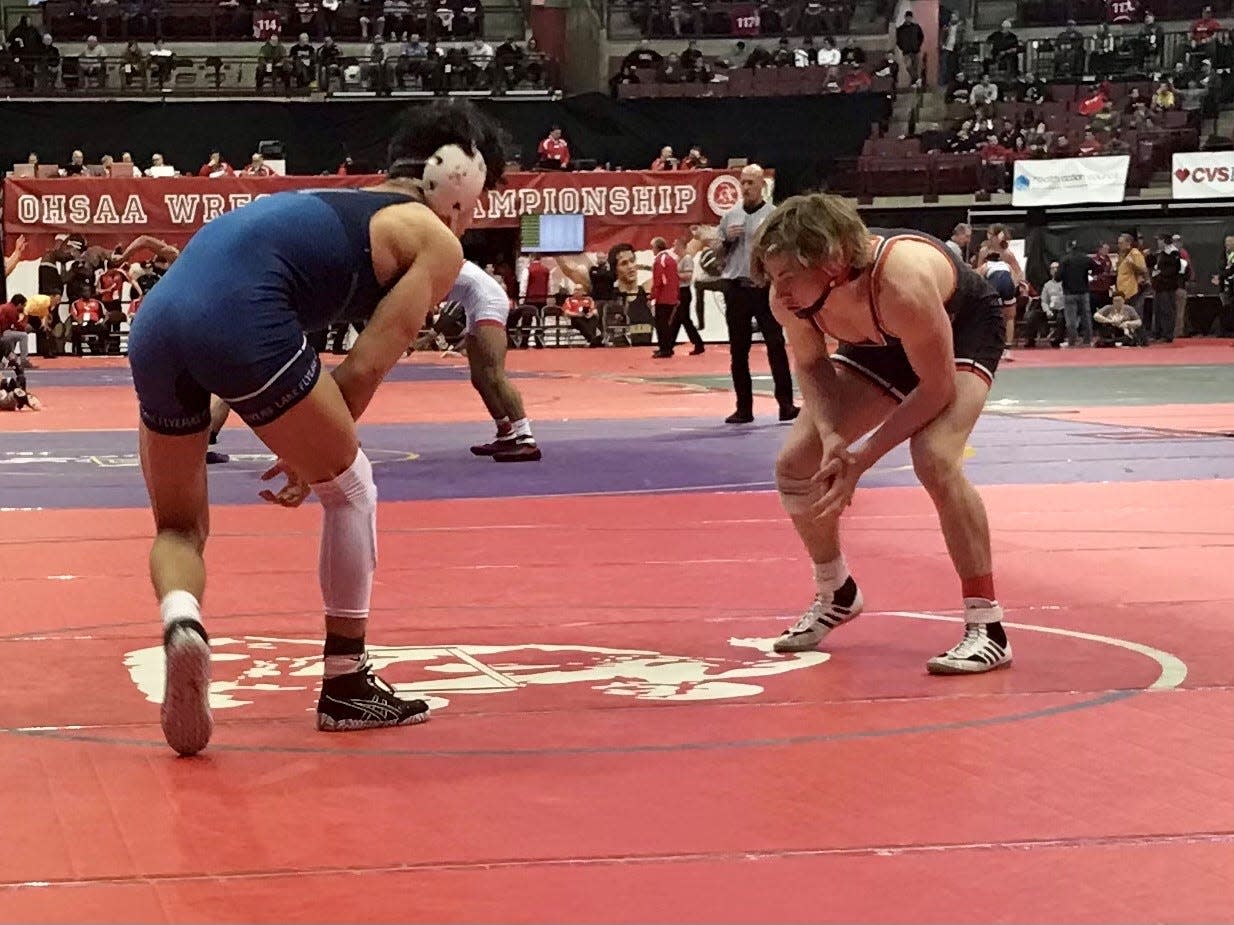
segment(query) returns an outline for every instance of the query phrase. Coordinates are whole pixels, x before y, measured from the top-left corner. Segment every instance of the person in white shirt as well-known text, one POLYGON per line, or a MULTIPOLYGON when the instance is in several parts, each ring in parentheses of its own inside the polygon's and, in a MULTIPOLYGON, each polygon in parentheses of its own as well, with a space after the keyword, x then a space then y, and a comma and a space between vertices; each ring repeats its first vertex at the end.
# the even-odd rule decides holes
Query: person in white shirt
POLYGON ((802 46, 793 52, 795 67, 808 67, 817 63, 818 59, 818 54, 813 44, 813 39, 808 36, 804 38, 802 46))
POLYGON ((822 46, 819 50, 817 59, 819 64, 823 66, 836 67, 840 65, 841 61, 841 53, 831 37, 827 36, 822 39, 822 46))
POLYGON ((177 175, 178 172, 170 165, 165 164, 163 155, 160 153, 153 153, 151 165, 145 172, 146 177, 171 177, 177 175))

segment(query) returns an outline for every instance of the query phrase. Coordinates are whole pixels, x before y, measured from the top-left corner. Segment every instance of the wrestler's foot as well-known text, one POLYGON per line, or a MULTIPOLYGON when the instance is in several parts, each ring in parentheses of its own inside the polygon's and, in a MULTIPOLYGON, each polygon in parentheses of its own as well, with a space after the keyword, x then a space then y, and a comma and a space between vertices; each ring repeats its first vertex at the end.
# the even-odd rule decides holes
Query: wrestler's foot
POLYGON ((1012 650, 1001 623, 966 623, 963 639, 949 650, 927 661, 927 672, 938 675, 949 675, 982 673, 1010 665, 1012 658, 1012 650))
POLYGON ((524 436, 516 439, 512 445, 508 445, 492 455, 493 459, 498 462, 505 463, 539 461, 542 457, 542 453, 532 436, 524 436))
POLYGON ((777 638, 773 646, 774 650, 782 653, 808 651, 815 648, 831 631, 855 618, 863 611, 863 601, 860 591, 851 575, 833 594, 831 600, 825 602, 817 596, 805 613, 796 623, 777 638))
POLYGON ((206 461, 207 465, 223 464, 228 463, 230 459, 229 455, 212 450, 208 450, 206 454, 206 461))
POLYGON ((191 756, 205 748, 212 734, 213 722, 209 706, 210 654, 206 632, 197 619, 180 619, 168 625, 164 633, 165 671, 165 685, 161 711, 161 727, 168 745, 182 756, 191 756))
POLYGON ((492 457, 499 453, 513 448, 516 443, 516 436, 511 432, 510 434, 496 437, 492 442, 486 444, 474 445, 470 448, 471 453, 478 456, 485 456, 492 457))
POLYGON ((725 423, 730 424, 742 424, 751 423, 755 420, 752 412, 739 409, 725 419, 725 423))
POLYGON ((429 706, 424 700, 399 698, 390 685, 375 675, 366 657, 361 664, 360 670, 324 680, 317 708, 317 727, 319 731, 338 732, 418 724, 430 719, 429 706))

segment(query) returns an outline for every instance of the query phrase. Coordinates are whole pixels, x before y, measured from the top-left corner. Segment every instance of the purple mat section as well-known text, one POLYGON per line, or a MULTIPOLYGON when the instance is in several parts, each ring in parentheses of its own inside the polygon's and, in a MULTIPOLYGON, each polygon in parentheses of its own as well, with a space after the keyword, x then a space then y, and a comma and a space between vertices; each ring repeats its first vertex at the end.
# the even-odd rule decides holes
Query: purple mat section
MULTIPOLYGON (((129 367, 65 368, 56 369, 56 361, 40 360, 38 368, 27 373, 32 392, 37 392, 40 388, 65 387, 131 386, 132 379, 129 367)), ((417 364, 398 364, 387 377, 385 381, 414 382, 464 382, 469 380, 469 371, 465 361, 459 360, 452 365, 433 366, 417 364)), ((554 378, 550 374, 512 371, 508 373, 511 379, 554 378)))
MULTIPOLYGON (((468 445, 490 438, 485 425, 364 426, 362 432, 383 500, 398 500, 713 490, 771 490, 773 462, 787 429, 773 424, 734 428, 710 420, 664 419, 647 421, 546 422, 536 428, 546 458, 538 463, 500 464, 470 455, 468 445)), ((966 467, 977 484, 1002 484, 1221 479, 1234 479, 1234 455, 1229 438, 1162 436, 1151 431, 1032 418, 989 415, 982 419, 970 443, 975 450, 966 467)), ((0 449, 0 507, 105 508, 145 506, 146 496, 137 463, 135 432, 7 434, 0 449)), ((231 464, 210 467, 211 496, 216 504, 258 503, 259 475, 273 459, 249 432, 237 426, 224 432, 219 449, 234 455, 231 464)), ((906 448, 899 448, 863 478, 863 487, 916 485, 906 448)))

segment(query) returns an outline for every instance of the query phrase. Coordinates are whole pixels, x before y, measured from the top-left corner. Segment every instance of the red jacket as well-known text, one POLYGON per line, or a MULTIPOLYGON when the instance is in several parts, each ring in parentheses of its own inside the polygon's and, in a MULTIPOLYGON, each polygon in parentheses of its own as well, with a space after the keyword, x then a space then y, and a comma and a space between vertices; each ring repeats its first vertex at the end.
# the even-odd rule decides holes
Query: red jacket
POLYGON ((547 137, 539 144, 539 154, 542 159, 558 161, 563 168, 568 165, 570 158, 569 147, 565 139, 555 139, 547 137))
POLYGON ((666 249, 655 256, 653 263, 653 273, 651 295, 653 304, 663 304, 676 305, 680 298, 680 280, 677 261, 672 252, 666 249))
POLYGON ((95 323, 101 321, 104 309, 102 304, 96 299, 78 299, 71 305, 71 311, 74 322, 95 323))
POLYGON ((21 332, 29 330, 28 323, 24 320, 20 320, 24 310, 10 302, 0 304, 0 333, 12 330, 21 332))
POLYGON ((550 281, 550 270, 545 263, 537 258, 532 260, 528 266, 525 299, 530 302, 540 302, 547 301, 550 281))

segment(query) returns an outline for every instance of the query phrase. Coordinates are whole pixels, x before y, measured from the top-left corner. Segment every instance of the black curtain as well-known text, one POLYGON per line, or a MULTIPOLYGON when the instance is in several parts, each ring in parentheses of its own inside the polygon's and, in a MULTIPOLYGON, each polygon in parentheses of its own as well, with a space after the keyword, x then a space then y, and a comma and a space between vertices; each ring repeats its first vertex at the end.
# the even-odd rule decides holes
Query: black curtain
MULTIPOLYGON (((538 145, 554 123, 562 127, 575 157, 628 168, 645 169, 666 143, 682 154, 691 144, 699 144, 717 167, 732 157, 745 157, 776 170, 778 195, 822 186, 836 158, 856 157, 872 126, 887 115, 889 98, 876 94, 758 99, 703 99, 616 101, 603 94, 589 94, 560 101, 511 102, 481 101, 479 105, 502 124, 525 165, 534 162, 538 145)), ((114 101, 54 103, 11 101, 0 103, 0 164, 22 163, 33 149, 44 164, 66 164, 73 149, 82 148, 89 164, 108 153, 117 159, 127 150, 143 168, 156 151, 184 173, 195 173, 215 145, 234 166, 245 165, 263 138, 285 142, 290 170, 303 175, 334 171, 346 155, 368 169, 385 165, 384 149, 399 113, 416 102, 390 100, 310 102, 248 101, 114 101)))

